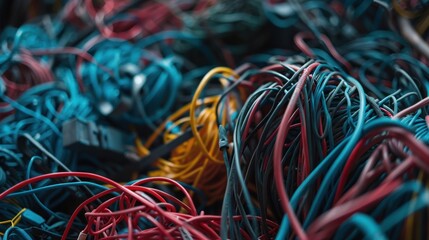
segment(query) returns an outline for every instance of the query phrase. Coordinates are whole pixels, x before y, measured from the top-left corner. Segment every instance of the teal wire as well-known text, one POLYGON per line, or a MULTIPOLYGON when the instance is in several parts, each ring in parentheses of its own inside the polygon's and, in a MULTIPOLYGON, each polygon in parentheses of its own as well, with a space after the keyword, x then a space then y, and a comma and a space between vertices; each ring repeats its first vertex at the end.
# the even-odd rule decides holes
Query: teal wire
POLYGON ((334 238, 335 239, 346 239, 346 237, 350 235, 350 227, 354 226, 358 227, 358 229, 364 233, 364 239, 369 239, 386 240, 388 239, 379 225, 373 218, 365 214, 361 213, 356 213, 343 223, 338 230, 334 238))
MULTIPOLYGON (((328 155, 309 175, 295 191, 291 198, 291 204, 294 209, 297 209, 299 202, 307 191, 311 188, 322 175, 326 176, 325 172, 326 173, 330 168, 331 170, 334 163, 343 150, 350 146, 351 141, 353 136, 348 136, 333 149, 328 155)), ((362 130, 362 136, 369 132, 375 129, 382 127, 386 127, 390 126, 399 127, 406 129, 411 132, 413 131, 410 128, 400 121, 385 117, 381 117, 365 124, 364 128, 362 130)), ((286 214, 283 219, 276 239, 285 239, 289 235, 290 227, 289 220, 286 214)), ((354 142, 353 146, 356 144, 354 142)))
POLYGON ((26 195, 44 192, 56 189, 60 189, 69 187, 82 186, 88 186, 96 188, 103 190, 108 190, 110 189, 102 185, 96 183, 84 181, 80 181, 82 182, 70 182, 54 184, 46 186, 34 187, 33 186, 30 190, 26 190, 9 194, 6 198, 12 198, 24 196, 26 195))
POLYGON ((16 227, 12 227, 8 228, 4 234, 2 239, 7 240, 11 239, 15 239, 15 237, 17 237, 21 240, 31 240, 33 239, 27 232, 20 228, 15 226, 16 227), (13 235, 14 237, 12 237, 13 235))

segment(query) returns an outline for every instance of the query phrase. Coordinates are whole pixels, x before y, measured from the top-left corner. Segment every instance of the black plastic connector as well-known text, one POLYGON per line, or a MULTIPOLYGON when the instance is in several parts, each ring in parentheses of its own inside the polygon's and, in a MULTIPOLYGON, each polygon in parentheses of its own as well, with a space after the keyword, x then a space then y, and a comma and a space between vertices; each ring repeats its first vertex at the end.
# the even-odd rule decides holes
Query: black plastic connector
POLYGON ((131 140, 130 135, 111 127, 96 125, 94 122, 81 120, 75 118, 63 123, 63 147, 76 151, 84 152, 101 157, 107 160, 123 161, 125 159, 129 160, 129 156, 127 147, 131 140))

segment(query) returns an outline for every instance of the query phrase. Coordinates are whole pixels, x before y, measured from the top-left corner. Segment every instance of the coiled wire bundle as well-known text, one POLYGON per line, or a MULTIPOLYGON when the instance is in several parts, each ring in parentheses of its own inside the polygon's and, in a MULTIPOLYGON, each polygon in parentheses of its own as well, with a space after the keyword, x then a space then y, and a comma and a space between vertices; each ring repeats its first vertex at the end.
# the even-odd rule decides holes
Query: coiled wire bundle
POLYGON ((427 6, 426 1, 321 1, 317 0, 265 1, 182 0, 152 1, 93 1, 73 0, 56 4, 65 6, 56 16, 43 16, 17 28, 4 28, 0 41, 0 239, 323 239, 404 239, 426 239, 428 209, 428 101, 427 6))

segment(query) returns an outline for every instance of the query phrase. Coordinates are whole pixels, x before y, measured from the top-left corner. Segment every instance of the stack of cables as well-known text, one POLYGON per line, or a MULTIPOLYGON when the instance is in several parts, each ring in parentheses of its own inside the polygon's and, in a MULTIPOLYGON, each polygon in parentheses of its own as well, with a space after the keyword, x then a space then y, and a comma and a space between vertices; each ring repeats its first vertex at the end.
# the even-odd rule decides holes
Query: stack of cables
POLYGON ((29 17, 47 13, 58 13, 51 16, 41 16, 24 25, 3 28, 0 36, 0 239, 372 239, 425 239, 429 233, 426 227, 429 211, 429 98, 428 1, 278 0, 179 0, 154 1, 128 0, 72 0, 68 1, 42 1, 41 7, 7 20, 7 25, 18 25, 29 17))
MULTIPOLYGON (((236 76, 232 70, 213 72, 203 85, 198 86, 199 79, 211 68, 223 62, 233 65, 235 58, 260 45, 260 41, 248 45, 234 39, 238 34, 231 19, 241 25, 248 37, 261 29, 264 19, 256 1, 231 5, 211 1, 201 2, 185 1, 181 2, 103 1, 70 1, 57 17, 17 28, 7 28, 2 35, 1 76, 3 81, 1 127, 2 131, 1 196, 3 208, 0 234, 6 239, 87 238, 177 238, 218 238, 220 230, 220 215, 206 215, 200 210, 221 200, 226 181, 222 155, 217 153, 217 126, 215 109, 219 104, 219 97, 208 96, 200 103, 199 96, 219 94, 233 82, 236 76), (157 171, 168 171, 160 174, 177 179, 180 183, 165 177, 146 178, 144 172, 139 172, 141 180, 120 184, 98 174, 112 177, 127 163, 146 154, 138 144, 134 150, 132 142, 125 149, 135 153, 128 159, 115 159, 119 164, 109 162, 95 153, 100 149, 70 149, 64 144, 70 135, 67 123, 75 118, 95 129, 91 124, 96 123, 115 128, 149 148, 159 141, 156 134, 162 131, 162 123, 175 121, 175 117, 168 117, 175 108, 179 118, 191 115, 189 123, 180 119, 167 141, 190 126, 195 133, 201 132, 200 138, 187 140, 170 154, 172 169, 166 169, 159 160, 155 165, 158 169, 146 173, 155 177, 157 171), (189 161, 189 157, 196 158, 186 169, 178 167, 184 161, 189 161), (191 195, 198 195, 199 207, 195 207, 191 195), (198 156, 195 146, 206 149, 205 153, 198 156), (207 82, 212 78, 220 79, 221 85, 207 82), (199 170, 194 163, 206 162, 199 170), (191 156, 183 156, 184 148, 191 156), (211 26, 200 28, 202 22, 211 26), (106 211, 112 214, 101 217, 106 211), (243 17, 252 17, 242 22, 243 17), (187 107, 181 108, 192 100, 187 107), (221 48, 222 52, 214 51, 221 48)), ((246 94, 230 96, 230 102, 221 104, 228 116, 222 122, 233 122, 229 115, 237 112, 246 94)), ((82 129, 77 129, 78 136, 93 143, 92 132, 87 133, 82 129)), ((269 227, 274 233, 279 226, 272 222, 269 227)), ((129 180, 137 176, 120 176, 129 180)), ((241 216, 236 216, 236 221, 241 221, 241 216)))
MULTIPOLYGON (((397 93, 382 99, 377 99, 367 94, 361 84, 354 78, 323 62, 297 62, 286 60, 249 74, 248 80, 263 83, 246 100, 237 118, 237 123, 231 132, 232 138, 228 139, 228 131, 220 132, 227 144, 221 144, 227 166, 228 181, 222 209, 224 237, 240 238, 239 227, 244 226, 255 233, 254 238, 260 232, 267 234, 269 230, 255 221, 244 221, 237 225, 227 223, 235 214, 259 216, 265 221, 283 221, 277 238, 287 238, 295 236, 301 239, 344 237, 349 236, 359 238, 376 236, 387 238, 398 236, 398 224, 410 217, 405 234, 410 234, 417 227, 415 211, 428 210, 427 192, 422 181, 427 173, 427 162, 429 150, 427 146, 427 123, 425 117, 428 98, 418 98, 418 93, 409 94, 404 97, 397 93), (228 151, 229 143, 232 139, 232 152, 228 151), (401 109, 401 104, 411 107, 401 109), (418 201, 414 196, 422 196, 418 201), (355 230, 350 235, 350 228, 355 230)), ((425 236, 424 230, 416 235, 425 236)), ((421 217, 425 219, 423 211, 421 217)))
MULTIPOLYGON (((388 239, 405 238, 424 238, 427 234, 422 226, 427 220, 426 160, 428 156, 427 139, 423 132, 427 132, 426 116, 428 71, 427 70, 427 56, 411 42, 407 43, 398 33, 388 30, 390 22, 384 23, 380 18, 383 12, 388 12, 389 5, 372 1, 333 3, 291 1, 286 3, 266 3, 266 9, 277 27, 296 31, 294 39, 296 47, 309 57, 321 59, 321 63, 300 66, 302 74, 291 90, 284 92, 286 106, 282 108, 281 93, 275 95, 270 88, 251 98, 250 107, 243 115, 242 128, 235 128, 233 144, 237 144, 230 158, 233 183, 231 194, 242 198, 225 196, 223 210, 231 203, 244 214, 256 213, 267 219, 283 218, 277 238, 321 239, 366 238, 388 239), (279 101, 267 105, 272 108, 258 107, 268 98, 279 101), (254 139, 248 136, 254 126, 254 139), (256 118, 259 109, 262 118, 256 118), (339 24, 336 29, 332 23, 339 24), (319 76, 321 70, 326 72, 319 76), (278 17, 289 15, 283 19, 278 17)), ((234 227, 229 227, 229 236, 236 234, 234 227)), ((409 34, 398 31, 408 40, 409 34)), ((250 223, 249 228, 257 229, 257 225, 250 223)), ((283 63, 283 71, 291 67, 283 63)), ((271 77, 273 82, 279 77, 271 77)), ((227 207, 228 212, 235 208, 227 207)))
POLYGON ((209 205, 219 201, 224 193, 226 180, 225 176, 226 172, 222 155, 219 151, 218 143, 219 139, 218 134, 218 120, 224 125, 228 124, 232 125, 246 95, 245 88, 240 92, 235 91, 227 95, 224 100, 221 95, 201 97, 205 87, 210 81, 219 80, 224 89, 228 89, 237 80, 238 76, 232 69, 221 67, 213 69, 207 73, 201 81, 193 96, 192 101, 171 115, 149 138, 144 145, 139 141, 137 143, 137 149, 141 155, 148 154, 148 150, 155 139, 162 136, 164 142, 168 142, 176 138, 186 129, 191 128, 194 137, 172 150, 169 160, 161 159, 157 161, 157 170, 150 172, 149 175, 154 176, 165 176, 182 181, 204 191, 209 205), (224 113, 222 119, 217 118, 217 111, 224 113))
MULTIPOLYGON (((31 239, 30 235, 21 228, 14 226, 21 220, 39 226, 30 228, 33 234, 37 233, 39 238, 58 237, 55 233, 48 230, 65 228, 61 239, 85 239, 89 237, 95 239, 119 239, 126 238, 131 239, 164 238, 171 239, 180 238, 185 239, 189 238, 206 239, 219 238, 220 216, 198 214, 188 191, 181 185, 173 180, 161 177, 147 178, 123 185, 102 176, 90 173, 80 172, 57 172, 30 178, 1 193, 0 198, 14 198, 24 195, 32 194, 49 189, 62 188, 70 188, 78 193, 85 194, 80 192, 78 186, 85 186, 82 191, 86 190, 91 196, 77 206, 72 215, 64 221, 50 225, 40 216, 28 209, 21 209, 11 220, 11 226, 4 234, 4 238, 13 235, 26 239, 31 239), (55 182, 59 178, 72 177, 78 181, 58 184, 46 184, 42 187, 24 191, 16 191, 22 188, 43 181, 55 182), (161 190, 145 185, 155 182, 171 184, 179 191, 173 196, 161 190), (80 213, 85 210, 85 225, 77 219, 80 213), (86 178, 107 184, 102 185, 92 182, 82 181, 78 178, 86 178), (73 233, 69 235, 70 231, 75 231, 81 229, 77 236, 73 233), (182 196, 183 200, 179 200, 176 196, 182 196), (93 188, 96 193, 88 188, 93 188), (97 202, 96 207, 93 202, 97 202)), ((279 227, 272 222, 269 227, 272 233, 279 227)), ((233 221, 242 221, 242 216, 235 216, 233 221)), ((243 235, 247 235, 246 230, 242 228, 243 235)))

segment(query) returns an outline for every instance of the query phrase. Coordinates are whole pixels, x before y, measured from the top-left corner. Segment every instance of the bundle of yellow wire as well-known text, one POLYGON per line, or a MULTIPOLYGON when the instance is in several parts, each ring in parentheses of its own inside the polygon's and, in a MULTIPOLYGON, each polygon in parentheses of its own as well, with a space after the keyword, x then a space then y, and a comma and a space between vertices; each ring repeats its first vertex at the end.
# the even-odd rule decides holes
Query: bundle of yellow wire
MULTIPOLYGON (((156 163, 157 170, 151 171, 148 176, 165 176, 183 182, 190 184, 199 189, 203 190, 207 197, 207 203, 211 204, 223 198, 227 176, 224 161, 218 145, 218 128, 216 118, 216 106, 220 100, 220 96, 211 96, 200 99, 200 95, 207 84, 214 76, 219 74, 226 78, 230 78, 237 79, 238 77, 231 68, 217 67, 207 73, 202 80, 196 90, 191 102, 174 113, 161 125, 157 129, 148 139, 144 144, 138 140, 136 144, 138 153, 142 156, 148 155, 148 150, 156 139, 162 135, 164 143, 168 142, 174 139, 187 129, 191 128, 193 133, 193 137, 173 150, 169 159, 159 159, 156 163), (174 130, 180 129, 180 131, 171 131, 174 130)), ((226 116, 229 116, 238 110, 237 100, 231 96, 227 96, 226 103, 223 112, 221 123, 226 125, 226 116)), ((223 87, 230 86, 227 80, 221 78, 220 81, 223 87)))
MULTIPOLYGON (((0 225, 10 225, 10 227, 14 227, 21 221, 22 215, 26 210, 26 208, 22 208, 12 219, 3 221, 0 222, 0 225)), ((0 232, 0 236, 4 236, 4 233, 2 232, 0 232)))

